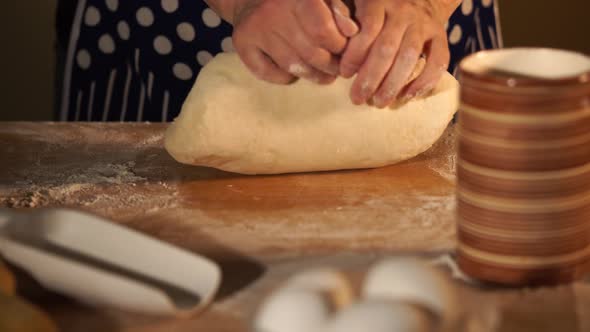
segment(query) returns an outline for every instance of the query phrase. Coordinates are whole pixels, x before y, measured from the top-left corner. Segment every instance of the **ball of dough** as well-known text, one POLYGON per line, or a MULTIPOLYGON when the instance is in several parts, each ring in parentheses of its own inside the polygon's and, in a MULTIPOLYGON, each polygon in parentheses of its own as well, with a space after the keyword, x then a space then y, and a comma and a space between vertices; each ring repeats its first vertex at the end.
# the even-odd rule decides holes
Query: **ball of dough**
POLYGON ((428 314, 414 306, 404 303, 395 303, 387 301, 375 300, 368 300, 368 301, 357 303, 338 313, 335 318, 329 321, 320 331, 323 332, 415 332, 422 332, 431 331, 431 321, 428 314))
POLYGON ((256 315, 254 322, 254 332, 290 332, 315 331, 326 323, 335 312, 351 303, 353 299, 353 293, 352 286, 343 274, 335 270, 324 268, 320 268, 302 272, 288 279, 284 285, 274 292, 263 302, 256 315))
POLYGON ((411 303, 424 307, 441 318, 448 319, 454 317, 456 310, 454 289, 452 284, 440 271, 420 260, 406 257, 388 259, 378 263, 369 270, 363 285, 362 296, 368 299, 378 299, 411 303))
POLYGON ((319 86, 304 79, 290 85, 276 85, 257 79, 243 64, 236 54, 219 54, 202 69, 192 90, 189 94, 177 119, 170 125, 165 138, 165 148, 177 161, 188 164, 206 166, 243 174, 269 174, 378 167, 395 163, 411 158, 431 147, 444 131, 458 107, 458 83, 450 74, 445 73, 432 93, 424 98, 417 98, 404 104, 381 109, 366 105, 359 106, 352 104, 348 96, 353 79, 339 78, 330 85, 319 86))

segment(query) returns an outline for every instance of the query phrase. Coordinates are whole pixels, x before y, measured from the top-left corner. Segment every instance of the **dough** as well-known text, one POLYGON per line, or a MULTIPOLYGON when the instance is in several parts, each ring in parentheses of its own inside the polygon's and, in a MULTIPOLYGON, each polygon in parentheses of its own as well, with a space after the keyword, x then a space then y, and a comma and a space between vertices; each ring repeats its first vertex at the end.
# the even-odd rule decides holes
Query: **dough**
POLYGON ((378 167, 409 159, 426 150, 440 137, 458 107, 458 82, 449 74, 445 74, 431 95, 424 98, 414 99, 403 105, 380 109, 369 106, 357 106, 351 103, 348 93, 353 80, 340 78, 330 85, 320 86, 304 80, 286 86, 271 84, 257 79, 247 69, 236 54, 219 54, 203 68, 178 117, 167 130, 165 144, 167 151, 180 163, 214 167, 222 170, 246 174, 269 174, 378 167))

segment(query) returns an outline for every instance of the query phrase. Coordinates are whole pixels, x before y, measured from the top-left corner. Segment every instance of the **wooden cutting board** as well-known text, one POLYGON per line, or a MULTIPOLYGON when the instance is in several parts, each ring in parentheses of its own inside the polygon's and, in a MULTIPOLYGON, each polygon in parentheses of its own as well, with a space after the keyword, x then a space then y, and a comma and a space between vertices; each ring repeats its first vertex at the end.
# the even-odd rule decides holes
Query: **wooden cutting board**
MULTIPOLYGON (((88 308, 40 289, 27 292, 27 296, 50 312, 63 331, 195 331, 246 331, 252 311, 263 296, 286 277, 306 267, 322 265, 336 266, 351 271, 362 271, 372 262, 383 256, 408 252, 436 257, 452 250, 454 245, 454 190, 455 132, 450 128, 431 150, 411 160, 389 167, 367 170, 267 176, 245 176, 178 164, 163 149, 164 124, 0 123, 0 206, 17 208, 70 207, 92 212, 190 250, 209 256, 222 266, 225 278, 219 297, 211 309, 201 316, 186 320, 157 319, 103 309, 88 308)), ((488 331, 493 324, 515 332, 528 325, 533 316, 551 319, 568 331, 584 331, 590 326, 579 312, 590 307, 590 295, 585 282, 570 286, 532 291, 485 289, 462 285, 466 305, 488 303, 485 308, 473 314, 479 317, 471 331, 488 331), (498 314, 511 320, 496 320, 498 314), (524 310, 518 303, 530 303, 524 310)), ((549 331, 547 322, 533 325, 535 331, 549 331)))
POLYGON ((0 154, 7 157, 0 167, 0 183, 4 183, 0 205, 19 207, 45 207, 66 206, 84 209, 132 226, 192 249, 201 249, 198 238, 205 237, 246 254, 269 258, 294 257, 307 253, 332 253, 344 250, 366 251, 379 250, 447 250, 453 245, 454 163, 454 133, 450 132, 429 152, 410 161, 389 167, 367 170, 267 176, 245 176, 178 164, 162 149, 163 125, 111 124, 21 124, 0 124, 0 154))

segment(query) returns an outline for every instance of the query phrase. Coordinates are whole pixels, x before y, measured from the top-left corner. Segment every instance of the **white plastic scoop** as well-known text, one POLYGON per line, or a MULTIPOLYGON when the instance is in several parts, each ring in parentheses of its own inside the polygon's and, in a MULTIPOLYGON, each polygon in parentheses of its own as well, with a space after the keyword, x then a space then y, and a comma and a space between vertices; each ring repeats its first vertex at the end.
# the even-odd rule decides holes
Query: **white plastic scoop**
POLYGON ((124 227, 85 213, 63 209, 41 210, 23 213, 0 209, 0 252, 5 259, 28 272, 45 287, 91 305, 114 307, 120 309, 150 314, 184 316, 194 314, 211 302, 221 283, 221 272, 219 266, 207 259, 124 227))

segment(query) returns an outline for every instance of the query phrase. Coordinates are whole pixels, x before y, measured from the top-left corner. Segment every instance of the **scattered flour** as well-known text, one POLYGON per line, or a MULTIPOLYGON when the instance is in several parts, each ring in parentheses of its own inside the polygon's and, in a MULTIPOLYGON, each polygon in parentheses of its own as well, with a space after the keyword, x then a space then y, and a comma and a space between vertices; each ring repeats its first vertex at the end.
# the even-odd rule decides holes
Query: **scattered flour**
POLYGON ((28 208, 58 206, 82 206, 102 208, 108 210, 121 208, 146 207, 148 212, 163 207, 170 207, 175 204, 177 192, 173 187, 162 182, 158 182, 155 186, 144 177, 137 175, 135 170, 136 166, 134 161, 121 163, 97 163, 90 167, 77 169, 75 174, 59 174, 51 173, 49 169, 40 168, 38 174, 33 174, 33 179, 19 182, 8 189, 0 188, 0 207, 19 208, 28 208), (44 174, 43 180, 37 179, 44 174), (142 185, 146 188, 136 188, 142 185))
POLYGON ((427 166, 433 171, 443 178, 451 182, 454 182, 456 178, 456 164, 457 154, 456 150, 457 130, 447 130, 447 131, 436 144, 436 145, 424 154, 429 157, 427 166))

